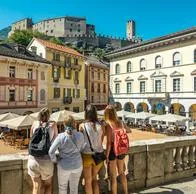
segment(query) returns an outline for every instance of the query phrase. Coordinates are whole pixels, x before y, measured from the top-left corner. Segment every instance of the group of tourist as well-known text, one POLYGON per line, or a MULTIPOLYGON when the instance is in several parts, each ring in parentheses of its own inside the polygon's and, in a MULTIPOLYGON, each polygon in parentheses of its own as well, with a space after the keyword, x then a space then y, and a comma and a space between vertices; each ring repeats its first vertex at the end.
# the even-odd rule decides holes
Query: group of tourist
POLYGON ((31 177, 33 184, 33 194, 52 194, 52 180, 54 167, 54 163, 57 163, 57 170, 59 194, 67 194, 69 184, 69 190, 70 194, 77 194, 80 177, 83 176, 85 184, 85 192, 88 194, 99 194, 99 184, 97 177, 100 170, 104 164, 104 160, 106 160, 111 184, 111 190, 113 194, 117 194, 117 174, 119 175, 124 193, 128 194, 127 180, 126 180, 124 159, 126 154, 115 155, 116 149, 114 143, 115 136, 114 131, 120 128, 125 128, 125 126, 117 116, 115 109, 111 104, 107 106, 104 112, 104 118, 105 122, 101 122, 98 120, 96 106, 88 105, 85 111, 85 121, 79 125, 77 130, 75 120, 71 115, 65 118, 64 124, 65 128, 64 132, 58 134, 57 126, 55 122, 49 122, 49 111, 46 107, 40 111, 40 120, 34 123, 31 129, 32 137, 29 148, 28 169, 28 173, 31 177), (49 149, 48 154, 41 155, 44 149, 40 150, 38 149, 41 146, 45 148, 48 143, 49 149), (103 141, 105 135, 106 137, 106 152, 103 148, 103 141), (39 144, 38 148, 36 146, 37 137, 42 138, 39 144), (45 128, 48 133, 43 133, 45 128), (49 142, 47 142, 47 134, 49 138, 49 142))

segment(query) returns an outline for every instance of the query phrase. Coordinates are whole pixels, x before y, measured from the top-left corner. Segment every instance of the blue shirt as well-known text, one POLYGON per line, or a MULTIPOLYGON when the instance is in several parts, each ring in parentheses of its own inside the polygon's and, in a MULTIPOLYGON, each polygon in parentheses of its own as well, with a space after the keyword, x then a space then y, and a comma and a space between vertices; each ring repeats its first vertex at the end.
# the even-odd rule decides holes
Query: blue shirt
POLYGON ((51 159, 53 162, 57 162, 63 169, 67 170, 71 170, 79 168, 82 166, 82 160, 80 152, 82 151, 85 146, 84 139, 84 137, 82 133, 75 130, 73 130, 72 133, 72 135, 70 135, 65 132, 58 135, 51 146, 50 150, 49 151, 49 155, 51 159), (55 153, 58 148, 59 154, 58 160, 55 153))

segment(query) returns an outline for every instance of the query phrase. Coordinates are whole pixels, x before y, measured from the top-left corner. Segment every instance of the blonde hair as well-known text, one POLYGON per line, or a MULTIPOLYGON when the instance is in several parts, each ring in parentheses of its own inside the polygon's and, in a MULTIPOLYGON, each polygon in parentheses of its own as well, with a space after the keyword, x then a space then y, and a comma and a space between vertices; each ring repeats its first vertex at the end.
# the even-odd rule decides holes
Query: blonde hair
POLYGON ((75 119, 70 115, 66 117, 64 121, 64 123, 66 127, 70 127, 74 129, 75 127, 75 119))
POLYGON ((105 110, 104 113, 104 118, 107 123, 113 126, 119 127, 121 126, 121 122, 118 117, 114 106, 112 105, 108 105, 105 110))

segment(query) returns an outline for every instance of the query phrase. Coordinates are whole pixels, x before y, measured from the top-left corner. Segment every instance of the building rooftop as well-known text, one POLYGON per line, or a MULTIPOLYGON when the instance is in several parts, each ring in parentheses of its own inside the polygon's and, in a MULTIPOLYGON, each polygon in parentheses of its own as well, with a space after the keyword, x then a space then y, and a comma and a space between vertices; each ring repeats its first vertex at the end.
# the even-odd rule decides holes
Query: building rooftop
POLYGON ((28 51, 25 46, 14 43, 1 43, 0 46, 0 56, 4 56, 11 57, 15 58, 28 60, 31 61, 35 61, 37 62, 50 64, 50 62, 37 55, 32 52, 28 51))
POLYGON ((169 40, 175 38, 186 35, 193 33, 195 33, 196 31, 196 27, 192 27, 192 28, 187 29, 173 33, 163 36, 149 40, 145 41, 135 44, 130 45, 119 49, 117 49, 111 52, 107 53, 107 57, 111 58, 110 57, 110 56, 120 53, 133 50, 137 48, 144 47, 142 46, 147 46, 151 44, 155 44, 160 42, 163 41, 169 40))
MULTIPOLYGON (((77 51, 71 48, 67 47, 57 44, 53 43, 49 41, 44 40, 36 38, 35 38, 32 40, 36 40, 44 46, 48 48, 56 50, 67 53, 73 55, 80 57, 85 57, 77 51)), ((29 46, 31 44, 30 42, 29 46)))
POLYGON ((99 60, 96 56, 92 55, 88 57, 86 61, 86 64, 89 65, 97 66, 103 68, 107 68, 108 69, 107 63, 104 62, 99 60))

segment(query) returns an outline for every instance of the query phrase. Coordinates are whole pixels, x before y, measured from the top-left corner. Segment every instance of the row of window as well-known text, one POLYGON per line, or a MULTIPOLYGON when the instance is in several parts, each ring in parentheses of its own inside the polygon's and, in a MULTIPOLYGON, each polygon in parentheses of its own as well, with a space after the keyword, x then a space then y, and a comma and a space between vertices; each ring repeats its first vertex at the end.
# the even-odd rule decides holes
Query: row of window
MULTIPOLYGON (((55 79, 59 79, 61 76, 61 68, 56 66, 54 68, 53 66, 52 77, 55 79)), ((72 77, 72 71, 73 70, 64 68, 64 78, 69 79, 73 78, 72 77)), ((79 72, 78 71, 74 71, 74 80, 79 80, 79 72)))
MULTIPOLYGON (((181 64, 181 54, 179 52, 175 52, 173 55, 173 66, 177 66, 181 64)), ((163 64, 163 60, 161 56, 159 55, 155 57, 155 69, 160 68, 162 68, 163 64)), ((147 69, 147 62, 143 57, 140 61, 140 71, 143 71, 147 69)), ((127 64, 127 73, 133 72, 132 71, 132 65, 131 61, 128 61, 127 64)), ((115 74, 120 74, 120 65, 118 64, 116 64, 115 69, 115 74)), ((194 63, 196 63, 196 48, 194 51, 194 63)))
MULTIPOLYGON (((65 64, 71 65, 72 64, 72 60, 71 59, 73 58, 65 56, 64 55, 64 60, 65 64)), ((59 61, 60 63, 60 54, 58 53, 53 53, 53 59, 51 60, 55 61, 59 61)), ((78 58, 74 58, 74 62, 73 63, 74 65, 78 65, 78 58)))
MULTIPOLYGON (((9 92, 9 101, 11 102, 16 101, 16 93, 15 89, 10 89, 9 92)), ((33 101, 33 90, 28 90, 27 93, 27 101, 33 101)))
MULTIPOLYGON (((100 80, 101 78, 101 74, 98 70, 97 75, 97 79, 100 80)), ((94 79, 95 77, 95 72, 93 70, 91 73, 91 78, 94 79)), ((106 75, 107 74, 103 73, 103 78, 104 82, 106 79, 106 75)))
MULTIPOLYGON (((9 77, 14 78, 16 77, 16 67, 14 66, 10 66, 9 69, 9 77)), ((27 78, 29 79, 33 79, 33 69, 28 69, 27 72, 27 78)))
MULTIPOLYGON (((94 83, 91 83, 91 92, 95 92, 100 93, 101 91, 101 85, 99 82, 97 85, 97 91, 95 91, 95 88, 94 83)), ((103 93, 106 93, 106 84, 103 84, 103 93)))
MULTIPOLYGON (((180 78, 177 78, 173 79, 173 92, 180 92, 182 87, 181 85, 181 81, 180 78)), ((154 92, 163 92, 162 87, 162 80, 155 80, 154 88, 154 92)), ((145 93, 146 91, 146 81, 140 81, 140 93, 145 93)), ((127 85, 127 94, 132 93, 132 82, 128 82, 127 85)), ((115 86, 115 92, 116 94, 120 94, 120 83, 116 83, 115 86)), ((196 77, 194 77, 194 92, 196 92, 196 77)))
POLYGON ((108 98, 103 96, 96 96, 96 99, 94 98, 95 96, 91 96, 91 103, 107 103, 108 98), (101 98, 102 98, 102 99, 101 100, 101 98))
MULTIPOLYGON (((80 98, 80 89, 75 89, 67 88, 63 88, 63 96, 66 97, 80 98)), ((61 88, 54 88, 54 98, 60 98, 61 96, 61 88)))

